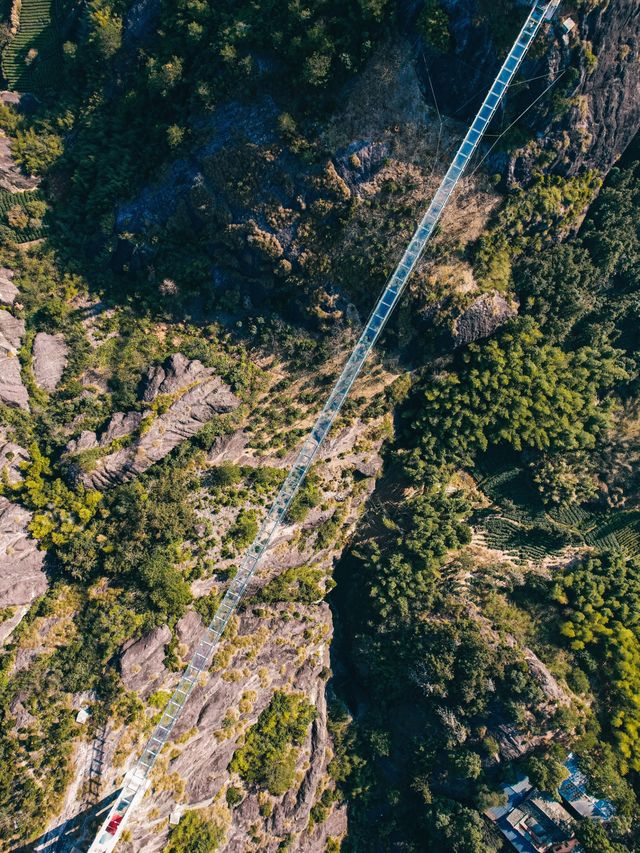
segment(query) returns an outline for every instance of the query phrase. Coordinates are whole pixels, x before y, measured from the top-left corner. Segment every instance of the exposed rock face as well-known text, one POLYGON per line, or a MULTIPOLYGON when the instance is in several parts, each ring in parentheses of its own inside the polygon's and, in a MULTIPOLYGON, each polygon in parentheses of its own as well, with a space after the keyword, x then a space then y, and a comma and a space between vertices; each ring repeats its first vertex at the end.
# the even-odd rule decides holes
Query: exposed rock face
MULTIPOLYGON (((47 579, 43 571, 44 553, 38 550, 36 542, 30 536, 28 530, 31 514, 0 495, 0 609, 9 608, 13 611, 4 621, 0 621, 0 644, 4 642, 19 622, 33 600, 44 593, 47 587, 47 579)), ((0 477, 5 473, 11 484, 23 479, 19 464, 29 458, 25 450, 7 439, 4 432, 0 429, 0 477)))
POLYGON ((68 348, 62 334, 51 334, 40 332, 35 335, 32 354, 33 360, 33 370, 38 386, 48 392, 54 391, 62 376, 67 360, 68 348))
POLYGON ((182 353, 174 353, 164 365, 159 365, 150 369, 143 383, 142 401, 147 402, 153 402, 159 394, 173 394, 182 390, 200 378, 207 372, 202 363, 196 360, 190 362, 182 353))
POLYGON ((24 321, 15 317, 5 310, 0 310, 0 347, 1 347, 16 354, 20 346, 22 338, 25 332, 25 326, 24 321))
POLYGON ((28 604, 36 598, 44 593, 47 587, 47 581, 43 570, 44 554, 37 549, 37 544, 30 536, 27 528, 32 514, 0 495, 0 608, 28 604))
POLYGON ((165 647, 171 638, 171 631, 166 625, 154 629, 139 640, 125 645, 125 649, 121 657, 120 664, 121 677, 127 689, 139 691, 146 698, 156 689, 165 674, 164 661, 165 647))
POLYGON ((15 483, 22 479, 22 475, 20 469, 20 463, 27 461, 29 457, 26 451, 21 447, 7 439, 5 434, 0 428, 0 477, 5 471, 10 483, 15 483))
POLYGON ((195 648, 205 627, 199 614, 192 610, 190 610, 179 620, 176 626, 176 633, 179 643, 186 651, 183 657, 189 656, 195 648))
MULTIPOLYGON (((298 761, 299 780, 291 791, 280 797, 270 797, 274 809, 269 817, 261 815, 258 791, 249 791, 241 804, 229 812, 225 853, 240 853, 247 848, 256 829, 260 838, 257 848, 266 853, 274 853, 283 838, 292 833, 292 851, 325 851, 327 837, 341 835, 346 829, 346 815, 341 809, 335 810, 324 824, 308 829, 310 811, 326 784, 326 769, 331 756, 322 668, 329 665, 328 643, 331 627, 331 615, 327 603, 315 606, 296 605, 300 618, 285 619, 286 605, 275 605, 268 615, 257 616, 248 611, 241 616, 236 636, 233 630, 222 646, 232 650, 230 662, 196 686, 175 731, 176 738, 186 737, 186 742, 174 752, 165 773, 176 773, 186 782, 185 797, 187 803, 209 805, 225 783, 242 784, 227 769, 244 731, 255 722, 277 688, 302 693, 316 708, 316 717, 300 750, 298 761), (242 696, 249 697, 232 728, 224 722, 230 708, 238 710, 242 696)), ((161 851, 166 843, 166 835, 151 827, 147 812, 167 814, 175 805, 175 792, 164 787, 143 802, 130 825, 134 850, 161 851)), ((152 676, 138 688, 147 696, 156 684, 152 676)), ((161 638, 155 638, 155 654, 162 650, 161 638)), ((144 657, 139 677, 148 668, 144 657)))
POLYGON ((566 94, 571 106, 561 118, 555 119, 541 108, 531 114, 529 125, 537 131, 538 141, 512 159, 509 175, 513 182, 527 182, 535 169, 539 169, 540 155, 548 159, 550 170, 572 175, 584 169, 594 169, 606 173, 624 152, 640 128, 640 64, 637 57, 640 46, 640 8, 634 0, 611 0, 588 14, 577 15, 578 33, 571 36, 570 45, 557 43, 550 53, 548 62, 551 69, 570 73, 577 61, 579 78, 566 94), (591 65, 586 51, 581 45, 589 46, 596 63, 591 65), (571 58, 571 51, 578 53, 578 60, 571 58))
POLYGON ((12 192, 24 191, 33 189, 39 184, 39 179, 31 176, 28 177, 22 174, 15 162, 12 155, 9 138, 0 134, 0 188, 12 192))
POLYGON ((18 289, 12 280, 14 275, 13 271, 7 268, 0 268, 0 302, 10 305, 13 303, 18 293, 18 289))
POLYGON ((0 400, 10 406, 17 407, 28 410, 29 406, 27 391, 22 382, 21 369, 18 353, 25 330, 24 321, 16 318, 8 312, 0 309, 0 400))
POLYGON ((153 402, 159 394, 175 395, 179 398, 161 415, 154 417, 151 412, 116 413, 99 439, 92 431, 85 431, 66 447, 70 456, 84 450, 104 448, 106 454, 98 459, 94 469, 79 476, 83 484, 90 488, 102 489, 125 481, 144 472, 183 441, 193 436, 215 415, 231 412, 240 404, 239 400, 216 374, 198 361, 190 361, 179 353, 170 357, 164 365, 150 369, 142 385, 142 399, 146 402, 153 402), (128 446, 108 452, 113 440, 132 436, 128 446), (145 416, 151 418, 151 427, 137 435, 145 416))
POLYGON ((67 452, 74 453, 96 448, 108 448, 116 440, 132 434, 138 429, 143 419, 143 414, 136 412, 123 413, 117 411, 111 418, 106 428, 99 439, 93 431, 86 430, 82 432, 78 438, 70 442, 67 446, 67 452))
MULTIPOLYGON (((133 851, 159 853, 167 843, 168 817, 177 804, 215 810, 215 816, 226 829, 226 839, 220 849, 226 853, 244 853, 248 848, 274 853, 285 838, 291 836, 290 850, 299 853, 326 853, 328 838, 340 838, 346 831, 346 813, 342 806, 332 806, 326 819, 309 829, 310 810, 331 783, 326 770, 333 754, 327 719, 325 692, 332 629, 331 610, 323 599, 314 604, 247 602, 239 614, 233 617, 210 672, 200 678, 172 737, 171 746, 162 753, 152 777, 152 791, 132 817, 129 827, 133 851), (244 789, 244 783, 227 768, 247 729, 253 725, 278 689, 304 694, 316 709, 316 716, 299 751, 295 784, 283 797, 268 796, 273 811, 267 817, 261 807, 265 793, 250 789, 236 808, 228 809, 225 796, 228 785, 244 789)), ((312 508, 302 523, 283 526, 252 583, 251 593, 268 583, 277 573, 289 567, 311 565, 328 573, 345 539, 319 545, 315 536, 333 510, 326 510, 325 501, 342 513, 343 533, 352 530, 382 464, 379 453, 382 440, 382 420, 366 424, 357 421, 339 431, 321 450, 323 506, 312 508), (361 477, 370 474, 366 488, 362 488, 361 477), (352 478, 357 470, 358 488, 354 489, 352 478)), ((119 662, 125 685, 146 698, 157 689, 173 690, 179 675, 164 668, 165 648, 172 634, 166 629, 157 629, 125 648, 119 662)), ((288 465, 287 459, 257 457, 247 446, 243 432, 235 432, 228 441, 218 441, 215 462, 238 461, 248 465, 288 465)), ((188 660, 204 626, 199 615, 191 609, 174 627, 180 658, 188 660)), ((104 792, 115 789, 125 769, 112 759, 121 749, 123 730, 110 729, 107 739, 103 779, 104 792)), ((216 544, 231 522, 223 505, 216 511, 200 510, 213 522, 216 544)), ((205 576, 191 584, 195 596, 209 593, 218 581, 205 576)), ((160 388, 155 371, 150 371, 143 388, 160 388)), ((131 762, 137 753, 124 740, 131 762)), ((220 569, 237 560, 216 561, 220 569)))
POLYGON ((452 335, 454 346, 459 347, 489 336, 505 323, 517 316, 518 311, 517 306, 498 293, 494 292, 481 295, 454 321, 452 335))
MULTIPOLYGON (((635 0, 610 0, 589 12, 569 10, 579 25, 568 46, 562 42, 560 24, 567 13, 560 9, 547 33, 538 36, 541 45, 546 37, 548 47, 542 59, 534 52, 525 62, 520 80, 548 74, 549 78, 536 81, 530 88, 519 87, 508 94, 516 112, 524 110, 560 72, 566 71, 556 91, 571 101, 571 108, 562 115, 553 115, 552 97, 544 97, 525 119, 541 141, 538 148, 515 160, 510 173, 512 180, 522 181, 529 178, 529 166, 543 147, 551 155, 545 162, 545 169, 572 174, 584 168, 607 172, 640 129, 640 64, 637 59, 640 36, 640 8, 635 0), (589 41, 598 64, 594 68, 583 45, 589 41), (578 76, 570 69, 578 67, 578 76)), ((493 78, 506 48, 497 45, 489 25, 484 24, 477 0, 441 0, 449 16, 452 50, 444 54, 425 48, 426 62, 441 112, 467 120, 473 115, 493 78)), ((514 15, 523 22, 527 9, 524 5, 514 5, 514 15)), ((432 91, 420 61, 416 69, 425 76, 425 93, 432 91)), ((411 3, 412 16, 418 14, 419 6, 411 3)), ((406 26, 415 33, 414 17, 406 26)))

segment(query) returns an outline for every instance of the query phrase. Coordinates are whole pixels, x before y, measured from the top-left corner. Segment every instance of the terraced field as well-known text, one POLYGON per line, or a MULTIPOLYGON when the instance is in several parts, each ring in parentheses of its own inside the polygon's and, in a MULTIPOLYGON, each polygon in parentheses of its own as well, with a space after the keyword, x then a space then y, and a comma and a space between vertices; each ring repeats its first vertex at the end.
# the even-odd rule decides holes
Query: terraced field
POLYGON ((476 514, 474 526, 481 539, 488 547, 501 550, 521 560, 539 560, 554 554, 571 545, 623 551, 630 556, 640 555, 640 510, 604 510, 576 505, 569 505, 546 509, 523 468, 507 467, 497 471, 484 470, 478 482, 480 488, 492 502, 493 506, 476 514))
POLYGON ((62 60, 61 45, 57 23, 59 16, 56 0, 22 0, 18 32, 3 51, 2 64, 3 74, 10 89, 21 92, 32 92, 39 93, 54 89, 58 83, 62 60))
MULTIPOLYGON (((27 213, 29 202, 43 200, 43 195, 39 190, 35 190, 19 193, 14 193, 0 189, 0 225, 7 227, 11 227, 7 221, 6 215, 9 210, 18 206, 24 208, 27 213)), ((38 239, 44 236, 46 231, 46 226, 43 224, 36 225, 32 223, 21 229, 12 228, 13 234, 13 239, 18 243, 22 243, 38 239)))

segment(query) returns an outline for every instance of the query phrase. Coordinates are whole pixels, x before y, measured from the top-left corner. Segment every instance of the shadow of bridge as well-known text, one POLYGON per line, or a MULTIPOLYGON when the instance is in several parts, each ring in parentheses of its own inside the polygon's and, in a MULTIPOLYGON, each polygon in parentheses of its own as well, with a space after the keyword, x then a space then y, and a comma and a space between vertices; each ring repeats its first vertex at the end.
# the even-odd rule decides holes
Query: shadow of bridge
POLYGON ((10 848, 12 853, 73 853, 85 853, 93 839, 91 830, 95 831, 120 791, 116 790, 96 804, 87 806, 75 816, 46 832, 39 838, 24 845, 10 848))

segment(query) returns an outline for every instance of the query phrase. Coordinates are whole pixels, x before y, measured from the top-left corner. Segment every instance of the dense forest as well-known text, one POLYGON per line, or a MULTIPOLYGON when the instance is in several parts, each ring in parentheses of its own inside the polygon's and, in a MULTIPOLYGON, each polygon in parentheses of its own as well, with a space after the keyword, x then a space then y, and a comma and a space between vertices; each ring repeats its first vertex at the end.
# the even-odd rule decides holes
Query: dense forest
MULTIPOLYGON (((446 116, 438 75, 479 41, 492 61, 508 47, 526 10, 511 0, 401 4, 386 0, 260 2, 25 0, 3 7, 0 200, 0 547, 0 850, 19 850, 60 826, 80 849, 97 825, 98 808, 117 787, 163 709, 204 625, 209 622, 372 305, 464 131, 464 114, 446 116)), ((602 16, 623 16, 623 0, 572 3, 576 34, 546 24, 520 81, 416 271, 411 285, 288 515, 287 520, 154 772, 149 794, 120 842, 129 851, 298 850, 474 852, 510 849, 486 811, 505 802, 503 787, 524 775, 543 796, 557 800, 573 752, 594 796, 613 804, 608 821, 576 820, 569 831, 587 853, 634 851, 640 846, 640 409, 638 326, 640 307, 640 145, 621 143, 617 164, 598 160, 598 131, 591 107, 602 16)), ((616 53, 616 63, 632 63, 636 43, 616 53)))

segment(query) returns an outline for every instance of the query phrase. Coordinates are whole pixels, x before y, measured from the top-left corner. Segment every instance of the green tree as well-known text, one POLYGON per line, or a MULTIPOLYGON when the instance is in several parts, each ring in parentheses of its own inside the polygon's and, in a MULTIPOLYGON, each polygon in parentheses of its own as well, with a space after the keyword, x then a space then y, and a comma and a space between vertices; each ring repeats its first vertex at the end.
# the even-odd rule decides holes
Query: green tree
POLYGON ((583 847, 586 853, 628 853, 628 849, 625 845, 614 842, 610 839, 603 824, 594 820, 584 820, 580 824, 577 830, 576 835, 583 847))
POLYGON ((411 473, 435 478, 443 466, 469 464, 477 453, 493 445, 508 444, 517 451, 527 448, 540 451, 573 451, 595 447, 596 439, 609 424, 608 408, 602 394, 616 382, 629 377, 618 353, 604 343, 598 350, 586 346, 571 354, 545 343, 543 334, 533 319, 525 318, 511 324, 492 340, 472 345, 459 356, 452 370, 418 386, 407 416, 416 447, 409 459, 411 473))
POLYGON ((423 9, 418 19, 418 28, 427 43, 438 51, 444 53, 449 49, 450 45, 449 19, 439 0, 425 0, 423 9))
POLYGON ((640 770, 640 634, 640 562, 636 559, 630 560, 619 554, 606 554, 599 558, 590 557, 569 568, 554 587, 553 596, 563 609, 560 631, 572 649, 576 651, 593 673, 602 680, 604 689, 601 713, 603 726, 613 734, 622 771, 640 770))
POLYGON ((554 755, 534 755, 527 760, 526 767, 527 772, 530 781, 533 786, 555 797, 558 797, 558 790, 563 781, 569 776, 569 772, 562 762, 554 755))
POLYGON ((598 272, 587 250, 570 244, 556 244, 539 253, 524 257, 515 270, 514 279, 518 296, 525 311, 536 319, 544 331, 547 341, 564 341, 578 321, 597 306, 600 286, 598 272))
POLYGON ((88 38, 89 43, 96 52, 98 59, 102 61, 110 59, 120 48, 122 43, 122 19, 105 0, 94 0, 89 6, 88 15, 90 28, 88 38))
POLYGON ((171 831, 165 853, 211 853, 219 848, 225 837, 225 830, 217 823, 204 817, 197 810, 189 810, 182 817, 179 824, 171 831))
POLYGON ((12 152, 19 165, 30 175, 40 175, 47 171, 63 154, 63 142, 59 135, 49 132, 37 132, 32 127, 25 130, 18 130, 11 144, 12 152))

